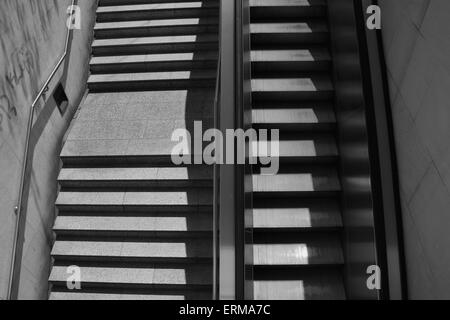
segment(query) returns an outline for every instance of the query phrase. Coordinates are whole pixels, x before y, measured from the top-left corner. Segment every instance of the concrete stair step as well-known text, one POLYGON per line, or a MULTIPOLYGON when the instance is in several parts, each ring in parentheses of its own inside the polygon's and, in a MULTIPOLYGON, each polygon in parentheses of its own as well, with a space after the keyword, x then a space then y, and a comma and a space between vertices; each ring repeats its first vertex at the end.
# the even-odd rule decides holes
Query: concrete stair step
POLYGON ((251 52, 252 68, 252 72, 257 78, 260 73, 285 73, 299 71, 319 71, 328 70, 331 66, 331 57, 328 49, 323 47, 318 47, 310 49, 273 50, 254 50, 251 52))
POLYGON ((337 172, 334 168, 326 166, 313 168, 301 168, 304 169, 291 173, 285 173, 281 172, 275 175, 271 175, 253 174, 253 191, 255 197, 291 197, 295 196, 312 197, 317 197, 334 194, 340 191, 341 189, 340 183, 337 172))
POLYGON ((302 18, 323 17, 327 15, 326 0, 250 0, 251 12, 251 17, 252 21, 258 20, 273 19, 289 19, 302 18))
POLYGON ((109 300, 178 300, 207 300, 211 299, 211 293, 208 291, 192 291, 190 292, 186 292, 183 294, 135 294, 113 293, 102 293, 80 292, 51 292, 49 300, 76 300, 74 301, 81 300, 81 301, 88 300, 100 301, 109 300))
POLYGON ((169 209, 175 212, 195 211, 212 205, 212 193, 210 189, 195 188, 191 188, 183 191, 125 192, 60 192, 56 202, 57 207, 62 211, 73 211, 77 210, 84 211, 128 211, 143 210, 148 211, 167 210, 169 209))
POLYGON ((113 167, 138 166, 158 165, 165 166, 169 166, 173 165, 170 154, 141 155, 137 154, 128 156, 121 154, 114 154, 114 152, 103 152, 106 154, 99 154, 102 152, 95 153, 92 149, 82 150, 84 144, 77 141, 70 142, 70 141, 65 144, 73 150, 65 152, 65 155, 60 157, 65 167, 71 167, 75 168, 86 167, 104 167, 109 166, 113 167))
POLYGON ((324 270, 296 270, 292 274, 289 271, 283 270, 275 275, 271 271, 271 276, 269 275, 261 278, 254 281, 254 299, 259 300, 343 300, 346 298, 345 289, 343 283, 343 278, 340 272, 332 269, 324 270), (276 276, 283 279, 275 279, 276 276))
POLYGON ((171 53, 198 52, 204 50, 218 50, 218 35, 205 33, 206 34, 176 36, 148 37, 123 38, 119 39, 97 39, 93 41, 92 47, 92 51, 95 56, 133 55, 142 54, 171 53))
MULTIPOLYGON (((175 128, 181 128, 185 127, 185 120, 181 119, 174 122, 176 126, 173 130, 170 126, 167 129, 168 133, 166 138, 156 138, 152 139, 139 137, 133 138, 126 138, 120 137, 112 138, 104 137, 104 132, 113 134, 120 133, 117 127, 112 126, 107 131, 103 126, 102 131, 96 130, 87 131, 91 128, 80 128, 92 135, 99 135, 92 138, 78 139, 68 139, 64 145, 61 156, 64 166, 77 167, 95 167, 99 168, 112 167, 137 167, 160 166, 173 167, 172 153, 173 149, 179 142, 170 140, 172 133, 175 128)), ((194 159, 201 155, 194 152, 190 154, 186 153, 191 159, 192 164, 194 159)), ((198 118, 208 122, 206 118, 198 118)), ((193 123, 191 121, 186 122, 193 123)))
POLYGON ((138 73, 143 72, 188 71, 199 69, 214 69, 217 65, 217 52, 204 51, 197 53, 181 53, 159 54, 138 55, 116 56, 109 56, 93 57, 90 62, 90 69, 92 74, 123 73, 129 73, 133 72, 138 73))
POLYGON ((153 167, 135 168, 131 167, 115 168, 63 168, 59 174, 58 181, 62 188, 115 188, 119 187, 123 188, 144 187, 204 187, 212 185, 212 168, 207 166, 191 166, 189 167, 153 167))
POLYGON ((142 37, 163 36, 186 35, 195 35, 201 33, 218 33, 218 18, 192 18, 190 19, 173 19, 151 20, 116 22, 97 23, 94 28, 94 35, 96 39, 110 39, 119 38, 142 37))
POLYGON ((253 128, 258 129, 262 128, 273 129, 278 129, 288 131, 330 131, 336 128, 336 118, 332 107, 327 108, 316 107, 306 108, 308 107, 290 108, 285 108, 279 107, 277 108, 263 108, 259 109, 255 108, 252 111, 252 120, 253 128))
POLYGON ((300 22, 272 22, 254 23, 250 24, 252 48, 263 46, 269 48, 281 45, 293 45, 295 46, 309 44, 326 44, 329 38, 328 28, 324 20, 319 19, 300 22))
POLYGON ((56 241, 51 254, 58 263, 62 261, 69 262, 120 262, 132 264, 136 262, 153 263, 167 262, 168 263, 184 263, 209 262, 212 257, 212 243, 203 239, 189 239, 181 241, 163 242, 160 240, 157 242, 115 242, 109 241, 105 242, 97 241, 56 241))
MULTIPOLYGON (((105 6, 116 6, 129 5, 156 4, 160 4, 184 2, 190 2, 195 0, 99 0, 98 6, 100 7, 105 6)), ((211 1, 209 0, 204 0, 207 1, 211 1)))
POLYGON ((342 220, 339 207, 336 203, 323 203, 322 201, 314 203, 305 203, 305 206, 296 206, 272 208, 268 207, 257 208, 253 208, 253 228, 254 232, 274 232, 298 230, 305 231, 312 231, 323 229, 333 229, 342 227, 342 220))
POLYGON ((318 74, 307 77, 299 78, 260 78, 252 79, 252 95, 255 101, 263 100, 280 101, 291 101, 307 99, 312 100, 330 100, 333 96, 334 88, 331 79, 327 76, 318 74))
POLYGON ((180 71, 168 72, 155 72, 133 73, 111 74, 101 74, 91 75, 88 80, 88 87, 90 91, 94 93, 109 92, 121 92, 140 91, 181 90, 191 88, 214 87, 216 79, 216 70, 213 69, 209 70, 180 71))
POLYGON ((131 216, 109 215, 92 216, 80 215, 61 215, 57 217, 54 227, 54 232, 59 236, 76 236, 80 238, 87 237, 95 237, 99 238, 110 237, 120 237, 118 236, 133 238, 152 237, 164 234, 164 238, 173 237, 179 238, 184 236, 205 235, 209 234, 212 230, 212 217, 211 213, 173 213, 148 213, 144 216, 130 215, 131 216))
POLYGON ((294 233, 290 235, 286 233, 274 235, 262 235, 256 234, 254 238, 253 251, 253 265, 263 267, 275 267, 284 266, 289 267, 304 266, 327 265, 341 265, 344 261, 342 248, 340 239, 338 234, 326 233, 294 233))
MULTIPOLYGON (((335 161, 338 156, 338 152, 335 140, 333 136, 328 134, 312 134, 306 135, 291 140, 283 140, 282 137, 278 143, 279 147, 279 154, 273 154, 273 156, 278 156, 281 163, 292 163, 296 164, 313 162, 318 163, 331 162, 335 161)), ((253 154, 262 157, 268 156, 267 150, 270 145, 270 142, 260 140, 253 142, 253 154)))
MULTIPOLYGON (((205 289, 211 287, 212 277, 212 268, 207 265, 192 265, 188 266, 175 268, 157 268, 153 267, 143 268, 127 268, 105 267, 80 267, 81 275, 81 284, 82 288, 114 288, 133 289, 137 290, 142 289, 181 289, 194 288, 205 289)), ((63 266, 53 266, 49 279, 50 283, 59 287, 66 287, 67 277, 68 279, 67 267, 63 266)))
POLYGON ((131 5, 109 6, 100 6, 97 10, 97 22, 103 22, 127 21, 140 20, 163 19, 186 18, 196 18, 216 16, 218 15, 219 1, 192 1, 190 2, 178 2, 154 3, 131 5))

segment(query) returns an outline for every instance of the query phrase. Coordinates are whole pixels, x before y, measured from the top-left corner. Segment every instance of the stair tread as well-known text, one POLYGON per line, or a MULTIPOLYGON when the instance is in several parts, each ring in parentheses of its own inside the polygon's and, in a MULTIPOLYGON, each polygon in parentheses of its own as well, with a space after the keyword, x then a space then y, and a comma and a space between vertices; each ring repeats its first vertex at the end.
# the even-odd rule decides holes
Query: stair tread
POLYGON ((193 166, 189 167, 167 167, 139 168, 126 167, 122 168, 63 168, 59 174, 58 181, 74 181, 90 180, 111 181, 120 180, 118 181, 134 180, 132 181, 147 180, 208 180, 212 179, 212 168, 205 166, 193 166))
MULTIPOLYGON (((317 136, 305 137, 304 139, 286 140, 281 140, 278 142, 279 148, 279 158, 296 157, 333 157, 338 156, 337 146, 333 136, 329 135, 321 135, 317 136)), ((267 156, 266 147, 270 142, 260 140, 253 142, 253 154, 257 154, 260 156, 267 156)), ((273 155, 276 156, 275 150, 273 155)))
POLYGON ((333 85, 330 78, 325 76, 314 76, 307 78, 281 78, 275 79, 276 78, 265 79, 267 78, 252 79, 251 83, 253 92, 318 92, 333 91, 333 85))
POLYGON ((340 182, 336 171, 325 169, 323 170, 310 170, 309 172, 297 173, 279 173, 275 175, 269 175, 253 174, 253 192, 334 192, 340 191, 340 182))
POLYGON ((218 7, 218 1, 193 1, 191 2, 180 2, 154 3, 142 4, 128 5, 106 6, 99 6, 96 13, 103 13, 122 12, 133 11, 156 10, 186 9, 201 8, 211 8, 218 7))
POLYGON ((328 27, 324 21, 308 21, 306 22, 283 22, 285 23, 275 22, 251 23, 250 28, 252 34, 276 34, 276 33, 280 34, 305 33, 310 34, 319 32, 324 33, 328 32, 328 27))
POLYGON ((308 124, 331 123, 336 123, 335 114, 331 108, 282 108, 267 108, 263 109, 252 109, 252 122, 255 124, 269 124, 273 123, 284 124, 308 124))
POLYGON ((84 206, 169 206, 189 206, 212 205, 212 195, 209 189, 193 188, 187 191, 157 192, 60 192, 56 202, 57 206, 75 206, 79 205, 84 206))
POLYGON ((280 229, 298 229, 331 228, 342 227, 342 221, 339 209, 337 205, 323 204, 319 203, 314 206, 304 206, 306 207, 293 206, 289 208, 253 208, 253 228, 258 229, 272 229, 276 231, 280 229))
MULTIPOLYGON (((115 139, 107 140, 103 139, 87 140, 69 140, 65 143, 61 157, 64 159, 69 157, 73 158, 94 157, 104 158, 105 162, 107 162, 116 157, 160 157, 167 158, 168 163, 171 163, 171 153, 174 147, 178 144, 169 139, 154 139, 150 141, 146 139, 115 139)), ((191 153, 191 158, 195 157, 195 153, 191 153)))
POLYGON ((93 47, 112 46, 143 45, 148 44, 165 44, 188 43, 211 42, 217 42, 218 40, 217 35, 213 34, 202 34, 201 36, 195 35, 170 36, 154 37, 133 37, 129 38, 109 39, 95 39, 92 45, 93 47))
POLYGON ((104 216, 61 216, 57 217, 54 228, 55 231, 106 231, 139 232, 153 232, 157 231, 166 232, 208 232, 212 230, 212 217, 208 214, 188 214, 184 215, 166 214, 166 216, 160 215, 142 217, 104 216))
POLYGON ((156 294, 141 294, 101 293, 67 292, 51 292, 49 299, 52 300, 100 300, 100 301, 105 300, 175 300, 196 299, 203 300, 210 299, 211 297, 209 292, 204 292, 196 291, 194 292, 185 294, 185 295, 176 294, 172 295, 156 294))
POLYGON ((176 258, 180 259, 197 258, 212 258, 212 243, 203 240, 189 240, 173 242, 120 242, 80 241, 56 241, 51 254, 60 258, 72 256, 88 258, 89 257, 116 258, 176 258))
MULTIPOLYGON (((188 265, 182 268, 113 268, 91 267, 80 267, 82 283, 82 286, 89 283, 100 285, 104 284, 127 285, 141 285, 145 286, 160 285, 210 285, 212 281, 212 271, 210 266, 196 265, 188 265)), ((66 283, 68 275, 67 272, 67 267, 61 266, 53 266, 49 279, 50 282, 61 282, 66 283)))
POLYGON ((202 52, 180 53, 156 54, 137 55, 115 56, 109 56, 93 57, 90 61, 90 65, 112 64, 135 63, 167 62, 188 61, 193 61, 210 60, 217 61, 217 52, 207 51, 202 52))
POLYGON ((345 299, 345 291, 342 279, 339 275, 335 274, 321 273, 320 275, 314 276, 305 276, 304 278, 297 280, 258 280, 253 282, 254 286, 254 296, 255 300, 317 300, 341 300, 345 299))
POLYGON ((287 6, 289 7, 293 6, 298 7, 298 6, 302 7, 319 6, 325 6, 327 1, 323 0, 250 0, 250 6, 253 7, 283 7, 287 6))
POLYGON ((251 53, 251 61, 254 62, 304 62, 327 61, 331 61, 331 57, 329 51, 325 48, 315 48, 313 49, 306 49, 284 50, 253 50, 251 53))
POLYGON ((163 72, 154 72, 132 73, 110 74, 95 74, 90 76, 87 83, 117 82, 128 82, 151 81, 160 81, 183 80, 196 80, 201 79, 216 80, 216 70, 196 70, 195 72, 187 71, 163 72))
MULTIPOLYGON (((289 237, 282 239, 288 243, 261 243, 253 244, 253 264, 263 266, 284 266, 307 265, 326 265, 331 264, 335 265, 343 264, 343 253, 339 237, 322 234, 302 234, 302 239, 292 239, 289 237)), ((267 242, 272 241, 267 239, 267 242)))
POLYGON ((95 31, 102 30, 109 30, 120 29, 150 27, 165 27, 169 28, 173 26, 181 26, 186 25, 186 26, 209 25, 218 25, 218 18, 184 18, 182 19, 171 19, 149 20, 130 21, 112 22, 108 22, 96 23, 94 29, 95 31))

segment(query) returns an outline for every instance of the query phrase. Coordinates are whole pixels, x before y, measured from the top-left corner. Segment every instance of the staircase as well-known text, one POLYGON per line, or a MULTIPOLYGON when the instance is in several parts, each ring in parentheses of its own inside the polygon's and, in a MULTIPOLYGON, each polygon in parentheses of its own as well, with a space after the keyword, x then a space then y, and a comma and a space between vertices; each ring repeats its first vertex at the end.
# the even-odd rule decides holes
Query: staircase
POLYGON ((335 137, 336 120, 333 108, 333 84, 330 71, 332 60, 330 56, 326 0, 250 0, 251 10, 252 108, 253 127, 257 129, 280 129, 280 169, 277 175, 262 175, 258 166, 253 167, 253 193, 254 197, 253 238, 254 299, 345 299, 342 270, 344 261, 341 240, 342 222, 339 201, 340 184, 337 168, 339 155, 335 137))
POLYGON ((202 121, 205 128, 212 126, 218 50, 218 24, 219 2, 215 0, 100 0, 92 47, 91 72, 88 82, 89 93, 80 108, 61 153, 62 168, 59 177, 60 191, 56 204, 59 213, 54 226, 56 239, 52 252, 54 262, 49 280, 51 287, 50 299, 211 299, 212 289, 212 168, 206 166, 173 166, 170 155, 175 142, 171 141, 172 132, 178 128, 192 129, 194 120, 202 121), (80 271, 81 289, 70 290, 66 283, 72 279, 68 266, 78 266, 80 271))

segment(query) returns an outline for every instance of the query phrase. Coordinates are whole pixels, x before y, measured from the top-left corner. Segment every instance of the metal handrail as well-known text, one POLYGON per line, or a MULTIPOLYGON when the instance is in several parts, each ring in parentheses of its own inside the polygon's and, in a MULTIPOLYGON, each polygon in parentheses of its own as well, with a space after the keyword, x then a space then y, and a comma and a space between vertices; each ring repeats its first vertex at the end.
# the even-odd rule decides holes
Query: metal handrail
MULTIPOLYGON (((28 164, 28 156, 29 156, 31 132, 34 120, 34 115, 35 109, 43 95, 48 91, 48 87, 67 55, 71 31, 71 29, 68 25, 67 30, 64 52, 53 69, 50 75, 42 87, 32 104, 30 110, 28 120, 25 147, 22 166, 19 193, 17 204, 14 208, 14 212, 16 216, 16 220, 14 232, 14 238, 12 255, 8 287, 8 294, 7 299, 11 300, 12 298, 16 299, 18 297, 12 297, 13 291, 12 293, 15 271, 15 265, 17 258, 17 251, 19 240, 20 232, 19 232, 22 209, 22 202, 24 197, 25 181, 28 164)), ((72 0, 70 15, 72 15, 75 0, 72 0)))
MULTIPOLYGON (((213 292, 212 299, 217 301, 218 285, 218 258, 219 230, 218 225, 219 219, 219 215, 220 183, 220 173, 219 164, 215 163, 213 173, 214 187, 213 202, 214 206, 213 211, 213 292)), ((221 60, 221 55, 219 49, 218 63, 217 67, 216 82, 215 94, 214 107, 214 127, 219 129, 220 121, 220 101, 219 103, 220 95, 220 82, 221 60)))

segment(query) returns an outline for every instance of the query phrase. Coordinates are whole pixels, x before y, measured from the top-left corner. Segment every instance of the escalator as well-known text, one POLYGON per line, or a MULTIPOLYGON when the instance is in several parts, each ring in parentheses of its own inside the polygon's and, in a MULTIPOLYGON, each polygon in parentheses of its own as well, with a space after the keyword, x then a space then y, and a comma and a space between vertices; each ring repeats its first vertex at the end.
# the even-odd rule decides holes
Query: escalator
MULTIPOLYGON (((314 300, 379 299, 402 296, 402 280, 396 220, 397 216, 388 140, 385 128, 386 116, 374 113, 385 110, 382 102, 375 107, 370 80, 379 85, 380 79, 372 79, 360 24, 363 11, 354 0, 99 0, 87 85, 89 90, 73 121, 60 155, 59 193, 56 202, 58 214, 53 228, 56 238, 52 252, 53 265, 49 279, 51 299, 197 299, 314 300), (194 135, 194 121, 202 121, 203 131, 216 126, 221 133, 233 129, 279 130, 279 171, 275 174, 264 173, 262 164, 234 165, 174 165, 170 154, 177 143, 170 138, 175 129, 184 129, 194 135), (383 270, 382 288, 374 290, 367 286, 367 267, 376 266, 383 270), (380 136, 386 139, 384 145, 376 139, 380 136)), ((197 149, 189 145, 191 159, 199 157, 197 149)))
POLYGON ((339 153, 336 137, 336 117, 334 107, 334 90, 327 13, 327 4, 325 0, 250 0, 250 13, 252 112, 252 126, 256 129, 280 129, 280 167, 277 175, 263 175, 259 165, 253 166, 253 284, 253 297, 258 300, 271 299, 346 299, 343 273, 344 257, 342 243, 342 220, 340 206, 341 183, 338 172, 339 153))

